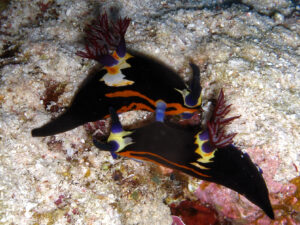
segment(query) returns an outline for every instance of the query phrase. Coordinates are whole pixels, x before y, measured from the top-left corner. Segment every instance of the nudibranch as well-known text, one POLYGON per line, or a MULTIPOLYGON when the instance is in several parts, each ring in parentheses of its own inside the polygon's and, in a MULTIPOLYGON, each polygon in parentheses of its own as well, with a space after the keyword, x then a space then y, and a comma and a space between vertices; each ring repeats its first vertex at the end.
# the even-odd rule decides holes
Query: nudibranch
POLYGON ((225 118, 230 109, 230 105, 227 105, 224 99, 223 91, 221 91, 219 96, 211 118, 207 124, 207 129, 203 131, 196 131, 186 127, 179 127, 174 124, 158 121, 132 131, 124 131, 119 121, 117 113, 111 109, 112 126, 110 136, 105 144, 94 139, 95 146, 102 150, 106 150, 111 152, 114 158, 118 155, 139 160, 148 161, 178 170, 194 177, 213 182, 227 187, 243 195, 249 200, 263 210, 270 218, 274 218, 273 210, 270 203, 267 187, 260 170, 252 161, 247 153, 244 153, 232 144, 235 134, 225 134, 224 126, 238 117, 225 118))
POLYGON ((88 26, 86 40, 85 51, 78 51, 77 55, 98 61, 102 67, 91 72, 74 97, 72 102, 68 109, 60 116, 39 128, 32 130, 32 136, 48 136, 67 131, 88 122, 99 120, 109 116, 109 107, 114 107, 118 113, 133 110, 142 110, 155 112, 158 103, 164 102, 166 108, 165 115, 191 115, 199 110, 201 106, 201 96, 200 75, 198 67, 194 64, 190 64, 192 69, 192 78, 190 84, 186 85, 179 75, 163 63, 145 55, 132 51, 126 49, 125 34, 130 22, 129 18, 120 19, 114 23, 108 21, 107 13, 104 13, 99 19, 88 26))

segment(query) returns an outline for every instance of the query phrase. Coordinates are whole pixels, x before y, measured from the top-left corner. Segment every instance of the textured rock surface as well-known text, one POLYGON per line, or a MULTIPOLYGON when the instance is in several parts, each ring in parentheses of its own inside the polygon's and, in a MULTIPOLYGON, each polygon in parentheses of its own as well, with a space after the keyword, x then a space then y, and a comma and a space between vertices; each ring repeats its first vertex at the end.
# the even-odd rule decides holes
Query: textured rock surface
MULTIPOLYGON (((24 1, 6 1, 10 4, 1 3, 0 42, 0 177, 0 223, 31 224, 62 224, 66 223, 79 224, 172 224, 170 209, 162 201, 171 196, 178 196, 178 188, 183 186, 165 176, 161 176, 148 165, 125 159, 113 161, 109 154, 97 151, 91 144, 90 139, 82 127, 53 137, 32 138, 30 134, 31 129, 45 123, 68 105, 79 84, 87 75, 94 62, 76 57, 75 52, 82 48, 83 29, 86 23, 95 17, 102 8, 112 6, 123 15, 131 17, 132 22, 126 35, 128 46, 159 58, 176 69, 187 80, 189 69, 188 63, 191 59, 202 68, 202 81, 205 109, 209 108, 209 99, 216 96, 222 87, 227 99, 232 105, 232 115, 242 115, 228 128, 233 132, 237 132, 235 143, 249 154, 262 168, 271 193, 271 201, 277 205, 276 215, 279 221, 295 221, 299 215, 297 183, 289 184, 292 179, 299 176, 300 162, 300 99, 300 66, 299 15, 294 1, 243 1, 239 5, 220 1, 106 1, 33 1, 29 4, 24 1)), ((204 202, 210 203, 220 214, 236 223, 248 224, 258 219, 261 212, 247 201, 240 201, 237 194, 223 187, 218 194, 221 198, 211 197, 210 192, 216 190, 215 185, 202 185, 196 194, 204 202)), ((203 183, 190 179, 193 186, 203 183)), ((259 223, 269 223, 264 217, 259 223)), ((124 116, 125 122, 131 119, 124 116)))

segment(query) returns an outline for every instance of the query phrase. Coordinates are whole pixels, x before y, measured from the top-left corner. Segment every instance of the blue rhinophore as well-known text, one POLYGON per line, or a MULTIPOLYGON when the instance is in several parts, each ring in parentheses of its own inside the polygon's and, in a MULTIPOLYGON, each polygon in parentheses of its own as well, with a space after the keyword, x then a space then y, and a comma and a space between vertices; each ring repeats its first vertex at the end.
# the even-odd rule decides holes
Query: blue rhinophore
POLYGON ((118 60, 116 60, 113 56, 109 55, 101 55, 103 56, 99 57, 98 61, 103 65, 109 67, 111 67, 118 64, 118 60))
POLYGON ((116 50, 117 55, 122 58, 123 57, 125 56, 126 52, 126 48, 125 39, 123 38, 121 38, 120 42, 116 50))
POLYGON ((203 141, 209 140, 209 134, 208 130, 206 130, 202 132, 199 134, 199 138, 202 142, 203 141))
POLYGON ((209 141, 206 141, 206 142, 202 144, 201 148, 203 152, 208 153, 209 153, 213 152, 216 148, 211 145, 209 141))
POLYGON ((198 102, 199 96, 195 96, 194 93, 190 93, 185 97, 185 101, 186 105, 191 107, 196 106, 198 102))
POLYGON ((111 151, 114 152, 118 150, 120 146, 120 145, 117 141, 113 140, 111 141, 109 141, 109 145, 111 146, 111 151))

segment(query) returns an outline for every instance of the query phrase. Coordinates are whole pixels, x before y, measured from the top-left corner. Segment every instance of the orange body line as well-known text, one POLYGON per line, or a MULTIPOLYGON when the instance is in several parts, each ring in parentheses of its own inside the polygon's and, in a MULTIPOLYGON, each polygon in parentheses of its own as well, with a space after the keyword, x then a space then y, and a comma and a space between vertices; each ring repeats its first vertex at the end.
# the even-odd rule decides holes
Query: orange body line
MULTIPOLYGON (((154 109, 153 109, 147 105, 146 105, 142 103, 132 103, 128 106, 124 106, 117 110, 117 113, 120 113, 127 112, 133 109, 134 108, 136 110, 143 110, 151 112, 154 112, 154 109)), ((108 114, 104 116, 105 119, 110 117, 110 114, 108 114)))
POLYGON ((135 156, 132 154, 139 154, 144 155, 142 154, 151 155, 155 157, 159 158, 167 163, 175 166, 181 168, 191 171, 196 174, 200 176, 207 177, 211 177, 208 175, 206 175, 197 171, 192 168, 182 165, 172 162, 164 158, 163 157, 153 153, 149 152, 140 152, 130 151, 127 151, 123 152, 115 152, 118 154, 125 157, 138 159, 146 161, 149 161, 160 165, 165 166, 167 165, 164 165, 155 161, 142 156, 135 156))
POLYGON ((110 67, 105 67, 105 68, 109 74, 115 74, 119 72, 119 68, 117 66, 114 66, 110 67))
POLYGON ((146 100, 147 101, 152 105, 154 106, 156 105, 155 101, 140 93, 136 91, 129 90, 125 90, 123 91, 119 91, 111 93, 109 93, 105 94, 105 96, 110 98, 119 97, 139 97, 146 100))
MULTIPOLYGON (((156 106, 156 101, 155 101, 144 95, 136 91, 128 90, 124 90, 126 91, 119 91, 105 94, 105 96, 110 98, 119 97, 138 97, 144 99, 148 102, 155 108, 156 106)), ((165 112, 166 115, 174 115, 190 112, 188 113, 193 113, 197 111, 197 109, 192 109, 184 107, 181 104, 177 103, 166 103, 167 108, 173 108, 176 110, 170 110, 165 112)), ((145 104, 141 104, 139 110, 140 109, 144 109, 151 112, 154 112, 154 110, 149 107, 145 107, 147 106, 145 104)), ((124 106, 120 109, 126 109, 123 107, 127 107, 127 109, 132 109, 132 107, 130 108, 130 106, 124 106)), ((135 104, 139 104, 141 103, 135 103, 135 104)), ((124 112, 123 110, 121 111, 124 112)))
POLYGON ((132 110, 134 107, 135 109, 136 110, 144 110, 152 112, 154 112, 154 109, 153 109, 147 105, 146 105, 142 103, 132 103, 128 106, 124 106, 117 110, 118 113, 125 112, 132 110))
POLYGON ((174 108, 177 110, 166 111, 165 114, 168 115, 177 115, 183 113, 193 113, 197 111, 197 109, 193 109, 184 107, 180 104, 178 103, 167 103, 167 108, 174 108))

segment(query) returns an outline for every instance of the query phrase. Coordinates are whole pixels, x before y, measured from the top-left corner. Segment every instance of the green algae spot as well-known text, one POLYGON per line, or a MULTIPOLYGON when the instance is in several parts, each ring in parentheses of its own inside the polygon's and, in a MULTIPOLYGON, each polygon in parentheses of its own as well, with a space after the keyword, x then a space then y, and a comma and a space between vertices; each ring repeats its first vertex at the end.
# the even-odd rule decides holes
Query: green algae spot
POLYGON ((41 213, 35 213, 33 214, 33 218, 34 218, 36 222, 35 221, 34 225, 43 224, 52 225, 56 223, 59 219, 64 217, 66 212, 67 212, 70 210, 67 208, 63 209, 56 209, 52 211, 41 213))
POLYGON ((161 182, 159 177, 155 175, 151 177, 151 179, 155 184, 159 185, 161 182))
POLYGON ((112 165, 108 162, 104 162, 101 167, 102 170, 109 170, 111 166, 112 165))
POLYGON ((132 192, 130 196, 133 200, 137 201, 139 197, 139 195, 140 195, 138 191, 133 191, 135 192, 132 192))
POLYGON ((11 0, 3 0, 1 1, 0 2, 0 12, 4 11, 8 6, 10 1, 11 0))

